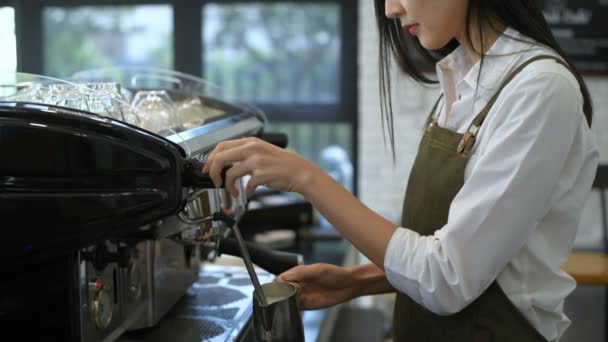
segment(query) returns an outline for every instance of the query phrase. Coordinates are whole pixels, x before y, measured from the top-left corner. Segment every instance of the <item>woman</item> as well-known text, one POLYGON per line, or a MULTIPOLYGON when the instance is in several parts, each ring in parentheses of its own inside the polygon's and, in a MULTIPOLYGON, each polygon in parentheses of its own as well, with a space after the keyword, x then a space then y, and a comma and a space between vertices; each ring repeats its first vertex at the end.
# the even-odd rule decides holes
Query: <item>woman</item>
POLYGON ((404 73, 421 82, 432 82, 415 67, 423 60, 434 62, 443 94, 431 114, 408 183, 401 226, 396 225, 370 210, 318 167, 295 154, 251 138, 220 143, 210 155, 203 171, 209 172, 216 185, 221 185, 220 170, 231 165, 226 177, 227 188, 235 194, 234 180, 244 175, 251 175, 246 190, 249 196, 259 184, 301 194, 373 263, 346 268, 323 264, 299 266, 281 275, 278 279, 298 284, 302 309, 325 308, 364 295, 397 291, 393 326, 396 341, 551 341, 559 339, 570 322, 563 312, 564 298, 576 287, 573 279, 560 270, 571 250, 582 208, 594 177, 599 158, 590 134, 591 102, 584 83, 557 45, 535 0, 375 0, 380 35, 382 113, 394 148, 390 95, 389 55, 393 56, 404 73))

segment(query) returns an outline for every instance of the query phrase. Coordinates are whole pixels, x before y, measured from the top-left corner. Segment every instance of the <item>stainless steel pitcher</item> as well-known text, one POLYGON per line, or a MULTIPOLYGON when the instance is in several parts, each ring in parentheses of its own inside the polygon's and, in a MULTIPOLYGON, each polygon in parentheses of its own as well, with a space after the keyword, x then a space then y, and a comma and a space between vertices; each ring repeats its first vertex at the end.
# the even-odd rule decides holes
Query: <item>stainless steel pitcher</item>
POLYGON ((273 282, 264 284, 261 287, 268 303, 266 306, 262 305, 255 294, 253 296, 253 318, 255 335, 258 341, 276 342, 281 341, 297 342, 304 341, 304 333, 302 321, 297 301, 297 288, 292 284, 284 282, 273 282))

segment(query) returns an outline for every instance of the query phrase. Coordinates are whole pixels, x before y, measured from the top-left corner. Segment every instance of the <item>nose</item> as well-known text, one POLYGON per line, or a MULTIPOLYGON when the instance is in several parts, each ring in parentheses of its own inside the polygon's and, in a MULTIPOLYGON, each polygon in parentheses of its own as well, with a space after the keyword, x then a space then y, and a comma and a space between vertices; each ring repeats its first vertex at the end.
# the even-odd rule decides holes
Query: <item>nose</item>
POLYGON ((387 18, 394 19, 398 18, 404 15, 405 14, 405 10, 399 0, 386 0, 385 3, 385 14, 387 18))

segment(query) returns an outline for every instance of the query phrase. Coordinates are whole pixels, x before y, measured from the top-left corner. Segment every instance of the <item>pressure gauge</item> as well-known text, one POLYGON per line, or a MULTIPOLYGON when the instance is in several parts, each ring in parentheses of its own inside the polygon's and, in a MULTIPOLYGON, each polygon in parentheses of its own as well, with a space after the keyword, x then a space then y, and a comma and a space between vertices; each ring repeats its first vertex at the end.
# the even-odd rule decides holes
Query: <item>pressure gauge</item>
POLYGON ((99 330, 107 328, 112 320, 114 306, 113 303, 113 293, 111 287, 106 287, 99 279, 94 282, 90 299, 90 307, 92 319, 99 330))

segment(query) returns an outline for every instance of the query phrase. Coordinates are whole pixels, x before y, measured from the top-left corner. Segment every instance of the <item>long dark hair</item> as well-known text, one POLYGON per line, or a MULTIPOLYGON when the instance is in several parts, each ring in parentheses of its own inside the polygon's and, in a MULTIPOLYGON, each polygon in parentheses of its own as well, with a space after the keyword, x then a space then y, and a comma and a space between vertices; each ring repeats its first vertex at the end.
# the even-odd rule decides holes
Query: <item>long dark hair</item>
MULTIPOLYGON (((467 10, 465 36, 469 46, 474 47, 471 30, 475 29, 477 35, 482 43, 479 51, 481 67, 483 67, 484 55, 484 29, 485 25, 499 33, 497 25, 513 28, 522 34, 533 39, 538 43, 551 48, 565 60, 579 83, 584 102, 583 109, 587 122, 591 127, 593 108, 588 88, 574 65, 564 53, 555 39, 542 13, 539 0, 469 0, 467 10)), ((376 18, 379 31, 379 70, 382 122, 383 130, 388 130, 393 161, 395 158, 393 116, 391 97, 390 59, 392 55, 400 69, 415 80, 424 84, 432 84, 438 82, 427 77, 422 69, 432 66, 455 49, 460 44, 454 39, 440 50, 430 51, 421 46, 417 38, 405 35, 397 19, 390 19, 385 16, 385 0, 375 0, 376 18)))

